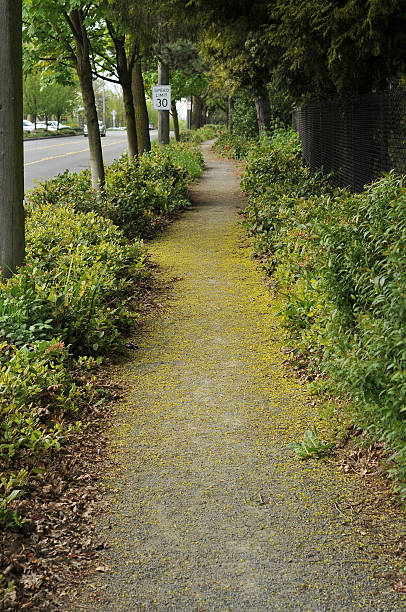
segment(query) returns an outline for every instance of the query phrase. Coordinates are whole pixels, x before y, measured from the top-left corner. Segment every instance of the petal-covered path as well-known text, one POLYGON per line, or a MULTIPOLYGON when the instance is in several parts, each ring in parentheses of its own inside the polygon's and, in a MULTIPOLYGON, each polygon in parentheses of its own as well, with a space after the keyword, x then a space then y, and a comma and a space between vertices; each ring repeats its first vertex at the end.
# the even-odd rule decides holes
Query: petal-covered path
POLYGON ((100 575, 97 595, 85 595, 84 603, 74 602, 72 609, 106 611, 170 610, 175 611, 297 611, 406 610, 405 597, 392 591, 382 574, 390 569, 389 563, 374 553, 374 540, 357 520, 352 511, 361 492, 361 481, 337 471, 330 463, 297 461, 288 443, 300 439, 317 418, 300 382, 289 376, 283 368, 282 335, 268 289, 248 254, 238 212, 243 200, 234 163, 217 160, 205 145, 207 170, 200 184, 193 189, 193 206, 150 247, 152 259, 159 264, 163 278, 175 278, 166 308, 149 319, 133 341, 138 345, 132 361, 116 372, 127 388, 125 400, 118 406, 110 450, 115 468, 106 475, 106 501, 98 529, 107 543, 106 564, 111 570, 100 575))

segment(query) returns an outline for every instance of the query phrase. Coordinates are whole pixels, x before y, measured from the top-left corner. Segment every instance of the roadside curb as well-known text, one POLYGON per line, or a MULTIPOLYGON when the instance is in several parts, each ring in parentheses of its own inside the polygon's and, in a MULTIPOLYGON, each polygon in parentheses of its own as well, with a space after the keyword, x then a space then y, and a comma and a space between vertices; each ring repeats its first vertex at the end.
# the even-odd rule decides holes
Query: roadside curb
POLYGON ((29 138, 23 138, 24 143, 25 142, 50 139, 62 138, 66 138, 78 136, 83 136, 83 134, 78 133, 80 134, 65 134, 67 135, 61 134, 53 136, 41 136, 29 138))

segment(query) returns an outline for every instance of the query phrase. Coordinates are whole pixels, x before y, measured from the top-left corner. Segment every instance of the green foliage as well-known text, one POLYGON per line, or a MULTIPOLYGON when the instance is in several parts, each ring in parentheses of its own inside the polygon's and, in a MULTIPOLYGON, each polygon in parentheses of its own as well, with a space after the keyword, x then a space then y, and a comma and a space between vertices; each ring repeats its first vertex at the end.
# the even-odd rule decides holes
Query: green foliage
POLYGON ((37 129, 30 132, 24 131, 24 139, 29 138, 27 139, 45 138, 43 137, 50 138, 57 138, 61 136, 72 136, 80 134, 83 134, 83 128, 77 127, 72 127, 68 128, 61 128, 58 132, 54 132, 49 130, 43 129, 37 129))
POLYGON ((258 138, 258 125, 254 101, 252 93, 242 90, 237 93, 233 99, 232 120, 232 132, 234 137, 238 140, 249 140, 258 138))
POLYGON ((7 477, 0 476, 0 528, 7 529, 15 527, 19 527, 23 524, 24 520, 13 507, 13 502, 23 495, 26 484, 27 476, 27 470, 22 469, 16 474, 12 474, 7 477))
POLYGON ((218 155, 221 157, 237 159, 245 158, 253 142, 243 137, 238 137, 234 135, 231 135, 227 132, 223 132, 217 140, 214 146, 218 155))
POLYGON ((0 361, 2 368, 0 379, 0 402, 1 418, 0 441, 0 458, 3 465, 15 465, 20 456, 28 452, 35 453, 53 448, 59 449, 60 445, 78 427, 73 423, 67 423, 66 419, 72 420, 96 395, 95 389, 79 374, 82 368, 79 364, 68 371, 68 352, 63 343, 58 340, 40 342, 18 348, 4 342, 0 346, 0 361))
MULTIPOLYGON (((405 307, 406 268, 404 255, 406 247, 406 198, 403 178, 390 174, 370 186, 361 194, 326 200, 326 220, 319 225, 320 249, 323 253, 321 271, 325 281, 325 290, 332 307, 330 320, 325 324, 329 341, 322 364, 340 390, 353 398, 357 425, 368 429, 393 449, 392 471, 402 483, 406 483, 406 344, 404 330, 406 312, 405 307)), ((406 484, 398 484, 402 494, 406 497, 406 484)))
POLYGON ((139 242, 128 243, 119 230, 108 220, 93 213, 76 212, 72 206, 59 206, 56 213, 53 203, 35 207, 28 207, 27 228, 27 262, 13 278, 0 289, 0 337, 17 346, 58 336, 76 353, 103 353, 120 347, 119 331, 128 326, 131 316, 126 305, 126 296, 136 287, 145 259, 145 255, 139 242))
POLYGON ((28 114, 34 117, 38 117, 41 113, 43 109, 42 106, 43 98, 41 94, 41 79, 39 75, 29 74, 25 76, 23 83, 23 111, 26 116, 28 114))
POLYGON ((307 430, 304 434, 303 441, 299 443, 294 443, 290 444, 290 448, 294 451, 296 455, 299 459, 320 458, 331 453, 334 446, 334 444, 320 440, 316 428, 312 430, 307 430))
POLYGON ((67 172, 41 184, 38 188, 29 194, 30 206, 37 207, 47 203, 51 205, 73 205, 76 211, 90 212, 94 211, 108 218, 121 229, 128 238, 151 236, 160 225, 160 218, 169 216, 189 203, 186 198, 187 186, 201 175, 203 167, 201 151, 196 147, 191 147, 181 143, 174 143, 165 147, 153 145, 152 150, 139 158, 128 159, 126 155, 117 160, 106 169, 106 184, 103 194, 96 194, 92 191, 89 171, 84 171, 78 175, 67 172))
POLYGON ((320 370, 327 376, 329 389, 352 400, 344 404, 352 424, 367 433, 371 439, 379 439, 385 443, 390 457, 390 471, 402 496, 406 499, 406 347, 404 331, 406 316, 404 295, 406 284, 406 268, 404 256, 406 248, 406 202, 404 178, 391 174, 368 186, 363 193, 354 195, 332 188, 325 177, 311 173, 302 163, 297 138, 290 130, 280 130, 256 146, 252 144, 247 155, 242 185, 249 195, 244 224, 253 241, 254 251, 268 274, 272 276, 274 289, 282 295, 281 319, 296 355, 307 360, 309 368, 320 370))
POLYGON ((245 91, 241 91, 234 99, 232 115, 232 134, 225 132, 220 135, 215 145, 216 150, 219 155, 223 157, 229 157, 239 159, 246 157, 251 146, 251 144, 258 141, 258 127, 255 108, 252 95, 245 91))
POLYGON ((185 142, 192 143, 197 145, 205 141, 210 140, 216 138, 221 134, 223 129, 222 126, 208 124, 196 130, 189 130, 181 132, 181 142, 185 142))
MULTIPOLYGON (((196 142, 192 143, 197 146, 191 146, 192 142, 187 144, 182 141, 178 143, 172 143, 170 153, 172 163, 186 171, 188 183, 195 182, 200 178, 205 166, 202 153, 196 142)), ((219 130, 218 126, 206 126, 198 130, 202 141, 208 140, 215 137, 219 130)))

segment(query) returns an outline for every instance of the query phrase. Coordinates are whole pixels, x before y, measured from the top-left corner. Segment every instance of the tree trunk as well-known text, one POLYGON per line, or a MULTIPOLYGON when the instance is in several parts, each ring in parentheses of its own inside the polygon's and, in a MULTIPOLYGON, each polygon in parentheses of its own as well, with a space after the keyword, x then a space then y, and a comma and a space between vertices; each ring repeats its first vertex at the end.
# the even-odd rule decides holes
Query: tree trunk
MULTIPOLYGON (((164 145, 169 144, 169 108, 168 110, 158 111, 158 140, 159 144, 164 145)), ((169 85, 169 69, 168 65, 160 61, 158 64, 158 85, 169 85)))
POLYGON ((271 116, 269 96, 265 86, 256 91, 254 96, 255 98, 255 102, 259 135, 260 137, 269 129, 271 116))
POLYGON ((227 118, 227 129, 229 134, 231 135, 233 130, 232 129, 232 124, 233 104, 233 99, 230 95, 228 99, 227 118))
POLYGON ((70 20, 74 26, 73 31, 75 42, 77 71, 81 90, 88 132, 88 136, 90 156, 90 164, 92 180, 92 186, 94 190, 102 190, 105 182, 105 178, 102 151, 97 112, 93 87, 91 66, 89 56, 90 46, 84 22, 84 17, 82 9, 75 9, 69 14, 70 20))
POLYGON ((135 113, 133 95, 131 85, 125 84, 122 83, 123 98, 125 111, 128 146, 128 157, 130 158, 138 156, 138 144, 137 140, 138 132, 136 125, 135 113))
POLYGON ((134 63, 132 74, 132 88, 134 101, 135 117, 137 129, 138 149, 140 154, 151 150, 151 146, 149 130, 149 123, 144 84, 142 72, 142 66, 140 61, 134 63))
POLYGON ((203 101, 202 105, 201 118, 201 127, 202 127, 207 124, 206 123, 207 107, 207 106, 203 101))
POLYGON ((192 103, 191 126, 191 130, 195 130, 201 127, 202 102, 201 98, 198 96, 192 96, 192 103))
POLYGON ((179 121, 178 114, 176 106, 176 100, 172 99, 171 102, 171 111, 173 120, 175 139, 178 143, 180 139, 179 121))
POLYGON ((23 139, 22 122, 23 118, 22 87, 22 0, 3 0, 0 4, 0 39, 1 43, 0 64, 0 80, 1 84, 0 93, 0 175, 1 179, 0 202, 0 274, 5 278, 10 277, 23 262, 25 251, 23 198, 24 194, 23 139))
MULTIPOLYGON (((126 120, 128 147, 128 156, 130 159, 138 155, 137 132, 132 85, 132 69, 128 62, 125 41, 125 35, 121 34, 116 30, 111 22, 107 20, 107 25, 110 35, 115 47, 116 55, 116 63, 118 78, 122 88, 126 120)), ((103 88, 103 111, 105 114, 105 97, 103 88)))

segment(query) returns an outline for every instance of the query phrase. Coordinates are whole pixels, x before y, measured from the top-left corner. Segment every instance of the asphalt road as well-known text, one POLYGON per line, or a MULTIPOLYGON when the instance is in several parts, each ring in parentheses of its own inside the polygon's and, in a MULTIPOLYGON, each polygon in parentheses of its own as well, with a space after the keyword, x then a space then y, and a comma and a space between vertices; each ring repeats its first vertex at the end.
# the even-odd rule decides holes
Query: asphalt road
MULTIPOLYGON (((82 136, 75 136, 29 141, 24 141, 24 161, 25 191, 35 187, 35 182, 51 178, 67 169, 72 172, 78 172, 89 167, 89 158, 88 139, 82 136)), ((109 164, 116 158, 122 155, 127 150, 127 132, 115 132, 107 131, 107 136, 101 139, 105 164, 109 164)), ((157 138, 157 130, 150 132, 152 141, 157 138)))

